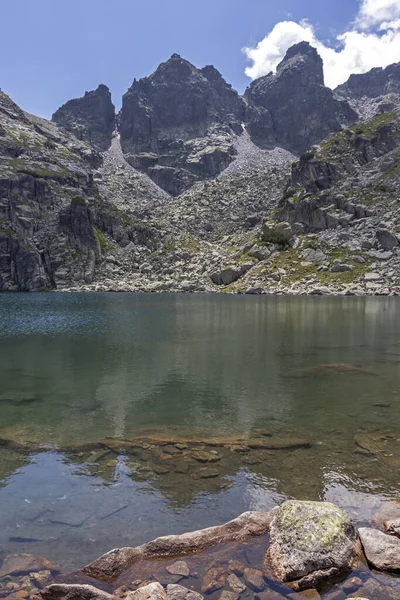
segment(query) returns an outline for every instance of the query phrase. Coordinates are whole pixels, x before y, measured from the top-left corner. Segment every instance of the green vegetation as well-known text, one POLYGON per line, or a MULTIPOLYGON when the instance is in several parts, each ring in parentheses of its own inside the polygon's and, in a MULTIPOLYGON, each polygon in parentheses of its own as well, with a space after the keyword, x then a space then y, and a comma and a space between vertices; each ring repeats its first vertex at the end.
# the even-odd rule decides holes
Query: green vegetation
POLYGON ((377 136, 381 127, 399 119, 397 113, 383 113, 376 116, 366 122, 360 122, 331 135, 322 142, 318 151, 315 155, 314 160, 318 162, 324 162, 331 161, 350 154, 354 151, 354 136, 360 136, 364 138, 371 139, 377 136))
POLYGON ((290 233, 283 231, 275 229, 265 228, 262 233, 261 240, 262 243, 279 245, 284 248, 290 246, 292 241, 292 237, 290 233))
POLYGON ((395 112, 391 112, 389 113, 382 113, 365 122, 357 123, 348 128, 351 131, 355 133, 364 137, 371 138, 375 137, 381 127, 393 121, 397 120, 398 116, 395 112))
POLYGON ((111 247, 111 245, 109 241, 106 237, 103 231, 96 227, 95 226, 95 231, 96 237, 99 243, 102 255, 103 254, 105 254, 111 247))

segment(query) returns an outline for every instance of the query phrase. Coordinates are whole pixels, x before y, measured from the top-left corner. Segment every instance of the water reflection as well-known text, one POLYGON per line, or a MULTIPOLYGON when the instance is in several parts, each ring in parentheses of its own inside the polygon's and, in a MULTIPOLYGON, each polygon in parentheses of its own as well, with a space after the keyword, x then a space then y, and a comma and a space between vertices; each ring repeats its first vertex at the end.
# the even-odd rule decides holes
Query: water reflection
POLYGON ((0 545, 12 551, 53 554, 63 564, 76 567, 114 546, 137 544, 158 535, 196 528, 228 520, 246 509, 269 508, 284 498, 329 499, 350 510, 359 522, 365 522, 383 499, 399 494, 398 471, 400 456, 396 443, 400 416, 398 400, 400 355, 398 301, 394 298, 254 298, 195 295, 70 294, 10 295, 0 297, 0 363, 2 387, 0 394, 0 438, 8 442, 0 448, 0 545), (145 435, 200 441, 214 437, 227 442, 215 450, 222 457, 216 462, 202 463, 179 454, 166 456, 156 443, 157 460, 146 447, 138 453, 113 450, 99 459, 103 446, 87 450, 76 445, 116 438, 129 439, 145 435), (232 450, 232 439, 268 439, 310 439, 311 448, 232 450), (37 444, 45 444, 58 451, 39 451, 37 444), (29 542, 11 541, 29 537, 29 542))

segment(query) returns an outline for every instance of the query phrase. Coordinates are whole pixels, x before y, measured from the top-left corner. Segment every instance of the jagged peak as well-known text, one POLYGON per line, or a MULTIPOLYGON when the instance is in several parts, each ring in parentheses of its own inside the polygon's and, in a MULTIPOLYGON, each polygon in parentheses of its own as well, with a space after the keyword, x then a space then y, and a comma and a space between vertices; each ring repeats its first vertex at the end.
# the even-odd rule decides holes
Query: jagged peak
POLYGON ((319 55, 317 51, 314 47, 310 45, 310 43, 306 41, 302 41, 292 46, 288 49, 284 58, 282 62, 287 61, 294 57, 298 55, 308 56, 322 60, 319 55))

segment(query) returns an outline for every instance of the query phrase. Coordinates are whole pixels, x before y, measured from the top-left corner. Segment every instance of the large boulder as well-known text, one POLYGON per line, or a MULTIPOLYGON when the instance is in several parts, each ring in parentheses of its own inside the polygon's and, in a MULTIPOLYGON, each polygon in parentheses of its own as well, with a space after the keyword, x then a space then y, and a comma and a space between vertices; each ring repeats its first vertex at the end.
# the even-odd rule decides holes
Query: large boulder
POLYGON ((288 501, 275 510, 270 530, 270 546, 266 556, 275 575, 284 582, 299 580, 299 587, 312 587, 324 579, 349 571, 356 559, 358 550, 357 545, 357 536, 353 525, 347 514, 331 503, 317 502, 288 501))
POLYGON ((254 81, 245 92, 245 98, 248 104, 246 116, 247 128, 254 141, 261 146, 280 146, 296 153, 301 153, 333 132, 339 131, 343 126, 357 121, 357 115, 346 102, 336 100, 331 89, 324 86, 323 65, 322 60, 316 50, 306 42, 302 42, 288 49, 285 57, 277 68, 276 74, 271 73, 254 81))
POLYGON ((100 84, 96 90, 85 93, 83 97, 70 100, 59 108, 52 116, 52 120, 61 125, 81 140, 89 142, 101 150, 107 150, 111 144, 112 135, 115 125, 115 108, 111 100, 111 94, 107 86, 100 84))
POLYGON ((233 144, 236 135, 241 133, 245 109, 244 102, 213 66, 198 69, 175 53, 169 60, 161 64, 152 75, 134 82, 124 96, 120 117, 121 145, 127 159, 134 167, 146 172, 158 185, 173 195, 177 195, 192 185, 197 180, 215 176, 231 162, 236 153, 233 144))
POLYGON ((359 534, 365 554, 368 560, 376 569, 386 571, 400 571, 400 539, 396 537, 386 534, 376 529, 364 528, 359 528, 359 534))

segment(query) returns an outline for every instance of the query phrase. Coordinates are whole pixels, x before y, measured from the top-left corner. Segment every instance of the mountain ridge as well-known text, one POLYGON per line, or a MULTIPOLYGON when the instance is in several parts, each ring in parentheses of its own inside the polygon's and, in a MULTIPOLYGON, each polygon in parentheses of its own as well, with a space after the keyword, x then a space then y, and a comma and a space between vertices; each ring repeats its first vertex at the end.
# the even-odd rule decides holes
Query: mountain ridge
POLYGON ((335 91, 324 87, 322 61, 310 44, 302 43, 290 48, 276 72, 254 81, 242 98, 212 65, 199 69, 175 54, 150 76, 134 82, 125 95, 123 108, 117 115, 106 85, 62 105, 49 121, 25 113, 1 92, 0 96, 0 290, 25 291, 41 290, 220 291, 246 293, 395 293, 399 263, 399 165, 398 108, 400 104, 400 63, 352 77, 335 91), (365 280, 368 268, 375 278, 365 280))

